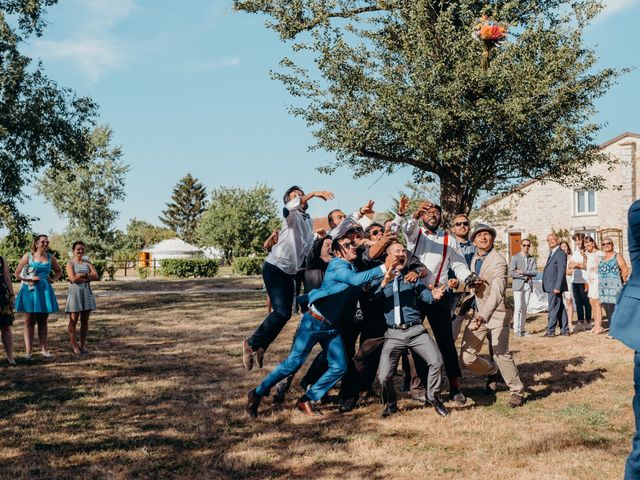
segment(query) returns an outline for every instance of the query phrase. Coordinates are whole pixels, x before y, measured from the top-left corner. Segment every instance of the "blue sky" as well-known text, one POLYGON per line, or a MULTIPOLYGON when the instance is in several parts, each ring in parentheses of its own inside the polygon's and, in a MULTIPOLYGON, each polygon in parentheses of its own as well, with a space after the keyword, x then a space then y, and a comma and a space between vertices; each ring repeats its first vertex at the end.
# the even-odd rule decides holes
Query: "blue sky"
MULTIPOLYGON (((132 167, 127 179, 126 200, 116 206, 121 211, 118 227, 123 229, 132 217, 159 223, 158 218, 177 180, 189 171, 210 189, 223 185, 249 187, 261 181, 274 188, 277 196, 291 184, 301 184, 306 190, 331 189, 336 195, 335 201, 310 206, 313 217, 323 215, 334 207, 351 211, 373 197, 381 211, 391 208, 391 198, 411 176, 408 169, 382 178, 378 175, 357 179, 345 168, 330 176, 319 173, 314 169, 332 159, 331 153, 306 151, 314 140, 302 120, 288 115, 286 109, 291 100, 281 83, 271 80, 268 74, 289 51, 274 32, 264 28, 264 17, 232 12, 230 0, 192 0, 183 3, 170 0, 62 0, 47 13, 48 26, 42 39, 32 39, 25 52, 43 61, 48 75, 59 83, 91 97, 100 104, 101 122, 112 126, 115 143, 123 146, 124 161, 132 167)), ((602 66, 640 66, 640 0, 610 0, 604 13, 588 30, 586 40, 590 46, 596 46, 602 66)), ((605 141, 625 131, 640 132, 637 108, 640 103, 640 70, 624 76, 598 104, 597 121, 607 123, 598 140, 605 141)), ((24 211, 41 219, 33 223, 38 232, 62 231, 66 225, 42 199, 34 195, 24 203, 24 211)))

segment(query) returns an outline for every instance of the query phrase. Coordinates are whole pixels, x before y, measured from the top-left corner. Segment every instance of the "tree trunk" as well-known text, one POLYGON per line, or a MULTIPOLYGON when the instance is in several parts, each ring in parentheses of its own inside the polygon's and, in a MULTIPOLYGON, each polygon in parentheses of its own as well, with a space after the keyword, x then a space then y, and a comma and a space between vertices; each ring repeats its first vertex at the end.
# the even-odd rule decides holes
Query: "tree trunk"
POLYGON ((443 224, 443 228, 447 228, 451 226, 451 222, 456 215, 462 213, 469 214, 474 200, 468 192, 468 188, 462 182, 451 176, 440 176, 440 201, 442 209, 443 224))

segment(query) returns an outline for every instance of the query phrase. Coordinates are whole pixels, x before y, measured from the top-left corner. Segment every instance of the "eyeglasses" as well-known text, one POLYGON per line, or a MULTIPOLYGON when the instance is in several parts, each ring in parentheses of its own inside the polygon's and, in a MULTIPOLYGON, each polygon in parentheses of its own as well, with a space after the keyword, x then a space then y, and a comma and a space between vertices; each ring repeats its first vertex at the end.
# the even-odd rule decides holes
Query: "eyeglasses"
POLYGON ((341 247, 346 249, 351 248, 357 248, 355 244, 351 242, 345 242, 341 244, 341 247))
POLYGON ((382 233, 382 230, 378 229, 374 230, 369 231, 370 235, 378 235, 382 233))
POLYGON ((530 247, 531 245, 532 244, 527 244, 529 243, 525 244, 524 243, 520 245, 523 247, 530 247))
POLYGON ((603 247, 605 245, 613 245, 613 243, 611 242, 602 242, 603 247))
POLYGON ((455 221, 454 226, 458 227, 461 226, 469 226, 471 222, 465 221, 461 222, 456 222, 455 221))

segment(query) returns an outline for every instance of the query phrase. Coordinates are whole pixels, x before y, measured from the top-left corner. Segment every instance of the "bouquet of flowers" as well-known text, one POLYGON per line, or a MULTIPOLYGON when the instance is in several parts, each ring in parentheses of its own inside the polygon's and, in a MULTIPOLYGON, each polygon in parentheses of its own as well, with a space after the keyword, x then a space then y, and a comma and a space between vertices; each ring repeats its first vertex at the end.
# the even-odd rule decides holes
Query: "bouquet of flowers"
POLYGON ((482 66, 484 70, 488 69, 490 57, 493 50, 502 41, 506 38, 507 32, 506 27, 497 23, 486 15, 482 15, 479 19, 477 19, 472 31, 473 38, 481 43, 483 47, 483 53, 482 66))

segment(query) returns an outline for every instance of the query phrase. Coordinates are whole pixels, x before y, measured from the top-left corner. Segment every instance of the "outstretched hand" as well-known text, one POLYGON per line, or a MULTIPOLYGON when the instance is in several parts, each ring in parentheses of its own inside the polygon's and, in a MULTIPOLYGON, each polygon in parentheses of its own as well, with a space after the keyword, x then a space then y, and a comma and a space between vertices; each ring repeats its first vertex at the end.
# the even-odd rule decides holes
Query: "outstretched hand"
POLYGON ((360 208, 359 213, 362 215, 366 215, 370 214, 375 213, 373 208, 375 203, 373 200, 369 200, 364 206, 360 208))
POLYGON ((316 191, 314 192, 313 193, 314 197, 320 198, 325 201, 334 199, 334 195, 332 192, 328 191, 316 191))
POLYGON ((446 289, 446 285, 443 284, 438 287, 435 287, 431 289, 432 297, 433 295, 434 300, 439 300, 444 296, 446 289))
POLYGON ((419 205, 416 211, 414 212, 413 216, 416 220, 417 219, 423 216, 433 205, 431 202, 427 201, 422 201, 419 205))
POLYGON ((400 215, 404 215, 406 212, 409 205, 409 199, 405 196, 401 196, 399 200, 399 203, 397 213, 400 215))

